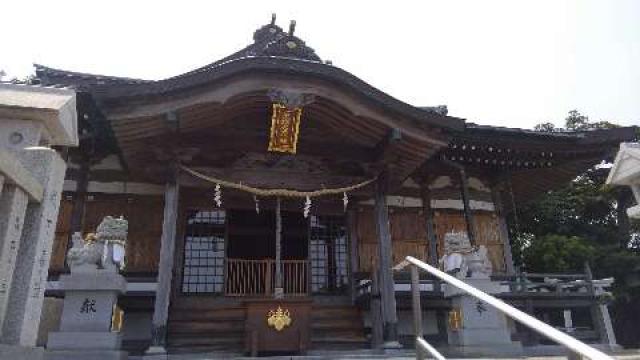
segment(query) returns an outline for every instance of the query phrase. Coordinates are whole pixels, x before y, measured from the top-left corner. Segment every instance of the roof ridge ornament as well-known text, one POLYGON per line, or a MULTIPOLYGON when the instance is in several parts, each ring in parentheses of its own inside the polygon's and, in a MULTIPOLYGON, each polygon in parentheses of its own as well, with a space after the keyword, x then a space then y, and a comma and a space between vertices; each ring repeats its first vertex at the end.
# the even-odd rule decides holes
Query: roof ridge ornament
POLYGON ((295 20, 291 20, 290 23, 288 35, 291 36, 293 36, 295 31, 296 22, 295 20))

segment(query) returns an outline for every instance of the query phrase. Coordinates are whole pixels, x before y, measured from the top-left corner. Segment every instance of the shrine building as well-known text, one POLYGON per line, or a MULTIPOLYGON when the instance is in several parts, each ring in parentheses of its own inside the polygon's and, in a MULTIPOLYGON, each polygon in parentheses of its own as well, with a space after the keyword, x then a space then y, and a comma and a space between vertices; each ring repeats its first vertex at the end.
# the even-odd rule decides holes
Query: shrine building
MULTIPOLYGON (((573 315, 574 336, 591 343, 611 343, 611 334, 593 292, 543 291, 543 286, 514 289, 513 283, 523 276, 514 268, 506 216, 547 191, 561 187, 602 159, 613 157, 620 142, 634 139, 633 127, 575 132, 544 132, 474 124, 448 114, 446 106, 415 106, 402 102, 323 59, 295 33, 295 22, 286 30, 272 22, 254 31, 253 42, 242 50, 190 72, 157 81, 88 74, 36 65, 36 78, 42 86, 70 87, 76 91, 80 147, 63 151, 68 166, 49 273, 44 312, 59 311, 57 277, 69 271, 64 259, 73 233, 92 233, 105 215, 124 216, 129 222, 125 273, 129 290, 118 302, 124 313, 124 346, 132 355, 158 347, 171 353, 213 351, 279 351, 257 341, 263 330, 253 317, 256 311, 271 310, 271 315, 293 321, 280 327, 297 328, 294 342, 305 350, 368 348, 395 341, 411 346, 410 294, 406 275, 391 269, 408 254, 436 266, 444 251, 444 234, 465 231, 472 245, 487 247, 494 278, 505 282, 505 290, 498 297, 560 328, 569 328, 561 315, 573 315)), ((425 277, 422 299, 425 339, 445 347, 452 327, 452 306, 435 281, 425 277)), ((526 347, 544 345, 544 339, 512 323, 512 338, 526 347)))

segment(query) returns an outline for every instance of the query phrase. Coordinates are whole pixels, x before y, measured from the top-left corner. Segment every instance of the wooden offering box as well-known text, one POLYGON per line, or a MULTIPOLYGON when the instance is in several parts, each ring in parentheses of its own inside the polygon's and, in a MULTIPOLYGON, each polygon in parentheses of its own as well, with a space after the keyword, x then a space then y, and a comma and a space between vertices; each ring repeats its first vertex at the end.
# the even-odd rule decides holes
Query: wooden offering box
POLYGON ((310 341, 310 331, 311 299, 305 298, 297 299, 292 298, 288 299, 263 299, 249 300, 245 302, 247 311, 246 324, 246 351, 256 357, 260 352, 281 353, 295 353, 304 354, 309 347, 310 341))

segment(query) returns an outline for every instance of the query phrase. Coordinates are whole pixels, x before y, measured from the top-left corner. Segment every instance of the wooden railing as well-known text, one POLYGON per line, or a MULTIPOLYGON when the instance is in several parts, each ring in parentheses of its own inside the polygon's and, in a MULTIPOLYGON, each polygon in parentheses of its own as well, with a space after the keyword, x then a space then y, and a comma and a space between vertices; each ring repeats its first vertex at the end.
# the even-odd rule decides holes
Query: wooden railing
MULTIPOLYGON (((226 259, 226 270, 225 291, 227 296, 272 296, 276 284, 275 273, 276 265, 273 259, 252 260, 240 259, 226 259)), ((282 282, 283 289, 286 296, 305 296, 308 292, 309 275, 308 274, 308 260, 282 260, 281 264, 282 282)))

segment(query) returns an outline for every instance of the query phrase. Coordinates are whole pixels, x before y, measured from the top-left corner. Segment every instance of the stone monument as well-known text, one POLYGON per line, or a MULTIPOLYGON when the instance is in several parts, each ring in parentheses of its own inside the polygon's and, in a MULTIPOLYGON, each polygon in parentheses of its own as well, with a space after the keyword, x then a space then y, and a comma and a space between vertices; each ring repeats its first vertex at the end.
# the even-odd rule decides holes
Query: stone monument
MULTIPOLYGON (((511 341, 511 335, 506 316, 491 306, 452 286, 446 285, 444 293, 444 297, 451 298, 452 310, 449 314, 449 320, 447 329, 451 353, 462 356, 517 356, 522 354, 522 347, 520 343, 511 341)), ((467 234, 463 232, 445 234, 444 242, 445 246, 445 254, 440 261, 444 271, 489 294, 496 294, 502 292, 502 285, 498 282, 491 280, 492 268, 487 249, 482 245, 476 248, 471 245, 467 234)))
POLYGON ((117 271, 124 266, 124 251, 128 225, 125 219, 106 216, 98 227, 95 234, 88 234, 83 242, 78 233, 74 234, 72 248, 68 251, 67 258, 71 273, 60 277, 61 288, 65 294, 59 332, 49 332, 45 359, 50 360, 75 359, 115 359, 122 360, 127 358, 127 353, 121 350, 121 334, 112 330, 112 319, 116 310, 117 298, 126 291, 126 279, 117 271))
POLYGON ((66 168, 65 160, 50 146, 65 147, 78 146, 76 103, 75 91, 68 89, 0 83, 0 353, 2 358, 13 359, 41 359, 44 350, 36 346, 48 269, 66 168))

